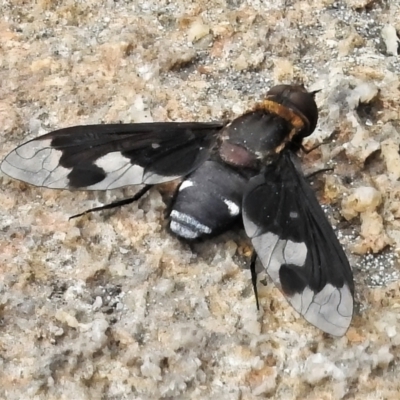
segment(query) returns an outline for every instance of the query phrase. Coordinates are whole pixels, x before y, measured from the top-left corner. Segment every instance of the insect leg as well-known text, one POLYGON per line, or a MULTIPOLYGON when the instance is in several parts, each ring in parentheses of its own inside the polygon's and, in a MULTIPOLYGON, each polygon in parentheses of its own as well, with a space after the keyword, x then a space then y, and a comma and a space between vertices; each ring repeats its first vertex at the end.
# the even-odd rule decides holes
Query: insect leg
POLYGON ((330 138, 324 140, 319 143, 318 143, 310 148, 306 148, 302 143, 300 147, 302 151, 306 154, 308 154, 315 150, 323 145, 328 144, 332 141, 331 140, 330 138))
POLYGON ((328 172, 334 171, 334 168, 324 168, 312 172, 306 175, 305 176, 306 179, 309 179, 320 173, 328 172))
POLYGON ((146 185, 132 197, 130 198, 125 199, 116 201, 106 205, 93 208, 87 210, 81 213, 74 215, 69 218, 69 220, 82 216, 89 213, 118 207, 125 205, 130 204, 140 199, 144 194, 148 192, 153 185, 146 185))
POLYGON ((256 251, 253 251, 251 258, 250 269, 251 273, 251 277, 253 288, 254 294, 256 299, 256 303, 257 309, 258 311, 260 309, 259 304, 257 286, 257 280, 256 263, 257 255, 256 251))

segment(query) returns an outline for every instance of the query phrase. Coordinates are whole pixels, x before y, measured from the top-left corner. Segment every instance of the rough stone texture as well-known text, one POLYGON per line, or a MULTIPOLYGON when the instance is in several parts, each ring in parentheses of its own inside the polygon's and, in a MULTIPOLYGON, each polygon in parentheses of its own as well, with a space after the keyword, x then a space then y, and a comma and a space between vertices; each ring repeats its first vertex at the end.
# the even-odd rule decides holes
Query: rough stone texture
POLYGON ((257 314, 248 271, 243 271, 249 249, 243 233, 232 232, 204 243, 189 246, 166 233, 163 215, 173 185, 165 185, 133 205, 68 222, 69 215, 135 193, 136 187, 107 193, 54 191, 34 187, 0 176, 0 399, 251 399, 267 397, 277 399, 399 399, 400 384, 400 286, 398 254, 400 250, 400 117, 399 65, 400 0, 209 1, 87 1, 12 0, 0 4, 0 158, 20 142, 60 127, 90 123, 178 120, 216 120, 234 117, 254 105, 275 82, 302 82, 311 90, 321 89, 316 98, 321 112, 319 125, 308 145, 330 138, 329 142, 303 158, 306 170, 332 165, 336 171, 317 178, 315 188, 351 260, 355 276, 358 306, 351 329, 341 340, 327 337, 300 318, 271 284, 260 286, 261 311, 257 314))

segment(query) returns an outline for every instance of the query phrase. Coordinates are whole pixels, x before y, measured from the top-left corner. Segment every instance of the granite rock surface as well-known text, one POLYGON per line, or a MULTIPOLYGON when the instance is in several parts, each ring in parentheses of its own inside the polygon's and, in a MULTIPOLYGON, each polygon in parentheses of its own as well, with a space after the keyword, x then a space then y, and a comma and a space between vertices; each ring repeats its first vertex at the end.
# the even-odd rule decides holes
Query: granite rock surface
POLYGON ((302 158, 305 171, 331 166, 334 172, 317 176, 313 187, 349 257, 355 275, 357 307, 352 326, 343 338, 329 338, 300 318, 269 280, 259 286, 261 311, 256 310, 248 266, 249 245, 243 232, 230 232, 204 243, 189 245, 167 234, 164 213, 176 183, 159 186, 136 204, 70 221, 67 217, 87 209, 135 194, 137 187, 107 192, 71 192, 32 187, 0 174, 0 398, 9 400, 32 399, 257 399, 399 399, 400 384, 400 273, 398 256, 400 251, 400 66, 399 57, 400 1, 332 0, 124 1, 10 1, 0 4, 0 159, 21 142, 58 128, 81 124, 150 121, 207 121, 233 118, 250 108, 276 83, 302 83, 311 90, 321 90, 316 97, 320 112, 319 126, 306 144, 310 147, 327 139, 327 143, 302 158))

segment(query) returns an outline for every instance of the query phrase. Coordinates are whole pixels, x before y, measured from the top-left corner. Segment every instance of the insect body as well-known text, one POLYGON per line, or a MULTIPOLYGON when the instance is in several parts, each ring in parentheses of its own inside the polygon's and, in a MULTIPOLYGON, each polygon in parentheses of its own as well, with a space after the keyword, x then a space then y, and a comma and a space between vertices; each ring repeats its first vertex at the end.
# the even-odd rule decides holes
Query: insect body
POLYGON ((227 230, 241 215, 247 233, 264 268, 292 305, 306 320, 322 330, 336 336, 344 335, 352 320, 354 287, 352 273, 347 258, 313 192, 301 171, 296 153, 301 149, 303 139, 314 131, 317 123, 318 113, 313 94, 299 86, 277 85, 268 92, 265 100, 253 109, 229 123, 178 123, 174 122, 79 126, 58 130, 24 143, 11 152, 2 163, 1 170, 12 177, 34 185, 60 189, 106 190, 128 185, 146 184, 138 196, 117 203, 125 204, 136 199, 153 185, 184 176, 170 213, 170 230, 186 240, 209 236, 227 230))

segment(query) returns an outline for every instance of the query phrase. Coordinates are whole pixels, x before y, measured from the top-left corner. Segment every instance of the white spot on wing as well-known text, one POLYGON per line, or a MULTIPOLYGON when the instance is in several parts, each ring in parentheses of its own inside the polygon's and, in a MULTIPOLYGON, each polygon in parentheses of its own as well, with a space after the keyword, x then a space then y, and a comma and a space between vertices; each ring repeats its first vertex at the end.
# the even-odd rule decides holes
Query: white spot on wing
POLYGON ((183 181, 179 187, 179 191, 181 191, 189 187, 195 186, 193 182, 189 180, 184 180, 186 181, 183 181))
POLYGON ((68 175, 71 171, 71 169, 63 168, 65 167, 58 166, 54 171, 45 178, 42 185, 49 188, 60 189, 68 188, 69 186, 69 182, 68 175))
POLYGON ((228 199, 223 199, 224 203, 227 205, 229 212, 229 213, 231 216, 235 216, 239 215, 240 211, 240 207, 235 203, 232 201, 228 199))
POLYGON ((89 187, 90 190, 97 190, 112 189, 120 187, 139 184, 143 183, 148 184, 156 184, 174 180, 180 176, 161 176, 151 172, 144 172, 144 168, 137 165, 131 164, 131 160, 129 158, 125 157, 119 152, 111 152, 96 160, 95 164, 104 170, 107 176, 103 181, 89 187))
POLYGON ((346 283, 342 288, 339 289, 341 300, 339 305, 337 309, 339 314, 346 317, 350 317, 350 322, 353 314, 353 296, 349 288, 346 283))
MULTIPOLYGON (((353 297, 349 288, 346 284, 341 288, 338 288, 328 283, 320 292, 315 293, 307 286, 302 293, 297 293, 292 296, 287 296, 288 300, 295 310, 301 314, 307 321, 323 331, 335 336, 343 336, 346 332, 352 320, 353 308, 353 297)), ((266 233, 252 238, 252 243, 267 272, 278 287, 281 288, 279 274, 279 270, 283 264, 292 264, 301 267, 305 265, 307 254, 307 248, 305 243, 296 243, 292 241, 280 240, 278 236, 272 233, 266 233)))
POLYGON ((99 158, 95 161, 95 165, 103 169, 106 173, 110 173, 115 171, 122 170, 128 165, 131 165, 130 159, 124 156, 119 152, 110 152, 99 158))
POLYGON ((302 293, 297 293, 292 296, 288 296, 288 299, 294 309, 302 315, 305 316, 313 300, 314 296, 314 292, 308 287, 306 287, 302 293))
POLYGON ((253 238, 257 233, 259 229, 259 227, 246 216, 245 209, 243 211, 243 222, 246 233, 249 238, 253 238))
POLYGON ((337 288, 328 283, 319 293, 315 293, 308 287, 301 293, 296 294, 288 299, 292 306, 309 322, 323 331, 335 336, 343 336, 346 332, 352 320, 353 308, 353 298, 350 289, 346 284, 341 288, 337 288))
POLYGON ((98 190, 113 189, 117 188, 136 184, 141 183, 142 180, 140 178, 143 173, 143 168, 136 165, 129 164, 119 170, 111 172, 107 172, 107 176, 101 181, 93 185, 88 186, 87 189, 92 190, 98 190))
POLYGON ((274 282, 279 284, 279 272, 281 265, 285 263, 283 256, 284 242, 280 240, 278 236, 274 234, 269 232, 261 235, 252 239, 252 243, 257 253, 257 254, 269 275, 270 275, 274 282))
POLYGON ((105 155, 95 161, 95 165, 102 169, 106 174, 105 179, 93 185, 87 187, 88 190, 98 190, 113 189, 125 186, 133 185, 142 183, 143 179, 143 168, 137 165, 132 165, 130 159, 124 156, 119 152, 113 152, 105 155))
POLYGON ((266 270, 276 284, 280 287, 279 270, 283 264, 292 264, 300 267, 304 266, 307 255, 307 248, 305 243, 298 243, 288 240, 280 240, 278 236, 270 232, 261 235, 252 239, 252 243, 256 251, 266 270))
POLYGON ((34 159, 38 161, 43 157, 47 157, 49 153, 53 150, 50 145, 51 143, 51 138, 46 140, 33 140, 21 145, 14 150, 10 155, 14 153, 22 160, 22 159, 26 160, 30 160, 34 159))
POLYGON ((304 266, 306 260, 307 254, 307 246, 303 243, 298 243, 288 240, 285 247, 284 251, 284 255, 285 263, 288 264, 292 264, 300 267, 304 266))
POLYGON ((51 139, 46 140, 34 140, 26 143, 17 148, 6 157, 1 166, 2 171, 11 177, 28 183, 37 186, 44 186, 52 188, 68 188, 68 182, 67 176, 71 170, 59 166, 59 162, 62 152, 50 147, 51 139))

